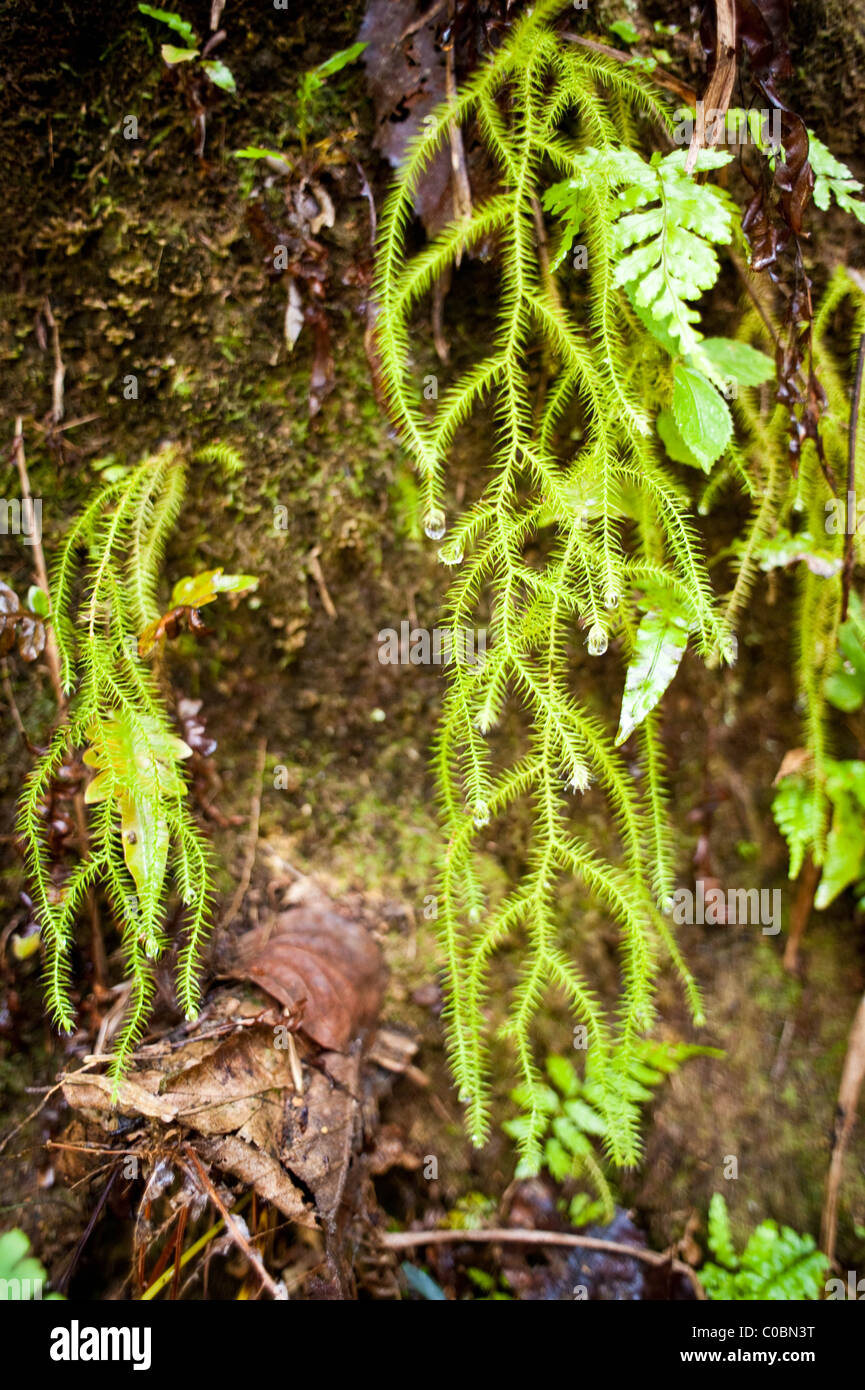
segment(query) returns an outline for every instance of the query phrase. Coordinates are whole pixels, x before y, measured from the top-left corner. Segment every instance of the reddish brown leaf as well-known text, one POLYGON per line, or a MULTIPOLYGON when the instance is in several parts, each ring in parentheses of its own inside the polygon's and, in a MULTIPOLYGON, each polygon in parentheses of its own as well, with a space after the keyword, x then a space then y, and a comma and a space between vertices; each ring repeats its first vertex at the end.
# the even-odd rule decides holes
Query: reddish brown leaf
POLYGON ((362 925, 334 911, 325 896, 316 894, 290 910, 280 914, 273 929, 259 928, 244 938, 240 962, 233 973, 252 980, 298 1017, 301 1029, 321 1047, 345 1052, 353 1040, 364 1034, 376 1018, 384 984, 384 968, 379 947, 362 925))

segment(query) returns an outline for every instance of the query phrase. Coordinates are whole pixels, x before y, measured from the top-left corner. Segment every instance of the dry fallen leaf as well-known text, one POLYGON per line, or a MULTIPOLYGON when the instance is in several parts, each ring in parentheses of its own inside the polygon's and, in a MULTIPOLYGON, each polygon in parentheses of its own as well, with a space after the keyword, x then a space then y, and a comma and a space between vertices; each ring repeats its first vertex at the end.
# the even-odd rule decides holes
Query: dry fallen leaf
POLYGON ((376 1018, 381 1001, 385 974, 380 948, 363 925, 336 912, 325 895, 310 892, 298 905, 280 914, 272 927, 257 928, 242 940, 240 957, 232 972, 237 977, 251 979, 297 1017, 301 1031, 324 1048, 344 1053, 355 1039, 365 1035, 376 1018))
POLYGON ((787 751, 783 757, 782 762, 773 780, 773 785, 777 785, 782 780, 788 776, 801 772, 810 763, 811 753, 807 748, 794 748, 787 751))

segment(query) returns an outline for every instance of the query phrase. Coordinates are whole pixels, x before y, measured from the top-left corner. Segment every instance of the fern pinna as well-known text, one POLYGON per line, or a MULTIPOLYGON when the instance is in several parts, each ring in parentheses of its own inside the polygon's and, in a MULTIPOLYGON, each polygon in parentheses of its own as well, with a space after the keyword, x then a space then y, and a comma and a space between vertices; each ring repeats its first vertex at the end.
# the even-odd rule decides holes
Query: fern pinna
MULTIPOLYGON (((208 916, 211 877, 208 847, 187 807, 183 762, 192 751, 174 732, 153 668, 141 659, 143 633, 151 650, 161 621, 156 588, 166 541, 184 498, 186 468, 179 450, 169 446, 100 489, 69 528, 54 567, 51 608, 69 713, 24 787, 19 817, 45 950, 47 1003, 55 1022, 68 1031, 75 1025, 70 990, 70 961, 76 919, 88 890, 103 885, 122 933, 130 980, 129 1010, 115 1050, 114 1073, 119 1076, 147 1021, 154 989, 152 966, 169 945, 163 925, 171 873, 186 909, 186 934, 177 965, 177 997, 186 1015, 195 1016, 198 1006, 197 968, 208 916), (91 809, 89 851, 58 884, 39 808, 61 766, 82 749, 84 763, 95 772, 84 796, 91 809)), ((216 588, 252 587, 248 576, 224 576, 218 571, 175 587, 197 586, 196 603, 210 601, 216 588)))
MULTIPOLYGON (((488 990, 496 953, 523 933, 522 971, 503 1030, 516 1052, 527 1105, 519 1140, 527 1157, 536 1161, 547 1121, 530 1035, 532 1020, 547 989, 563 992, 587 1031, 609 1152, 617 1162, 633 1162, 639 1150, 638 1121, 621 1084, 636 1060, 638 1040, 653 1023, 654 980, 664 953, 676 963, 698 1020, 700 999, 662 911, 671 883, 671 856, 664 810, 663 759, 647 693, 658 644, 645 625, 679 626, 679 656, 690 632, 704 657, 730 656, 729 630, 716 611, 682 487, 660 457, 650 412, 670 405, 670 353, 714 395, 721 376, 703 356, 692 302, 718 272, 713 246, 732 234, 724 196, 684 176, 684 150, 646 162, 628 148, 637 114, 669 128, 669 116, 646 82, 630 69, 567 44, 551 28, 562 0, 547 0, 516 26, 506 43, 411 149, 387 205, 380 238, 378 346, 392 414, 420 472, 428 537, 445 537, 445 466, 458 431, 476 411, 491 407, 496 429, 485 490, 449 528, 439 557, 457 571, 446 606, 453 634, 490 612, 490 639, 484 664, 452 666, 434 755, 446 838, 437 915, 450 975, 447 1014, 452 1062, 474 1142, 482 1143, 488 1129, 488 990), (438 276, 474 247, 494 241, 501 280, 496 329, 488 353, 446 391, 432 416, 425 411, 409 345, 412 316, 438 276), (497 169, 499 190, 412 257, 405 242, 418 183, 454 125, 472 121, 497 169), (615 1015, 608 1014, 578 964, 555 912, 561 877, 574 875, 621 925, 623 989, 615 1015), (477 836, 523 800, 534 808, 523 876, 500 902, 486 902, 477 867, 477 836), (644 666, 617 740, 595 711, 585 677, 577 694, 570 676, 582 643, 592 659, 604 656, 611 636, 619 637, 625 659, 644 666), (559 264, 577 230, 586 244, 588 318, 579 323, 565 306, 563 273, 547 260, 542 207, 552 178, 565 179, 570 200, 557 191, 545 203, 555 215, 568 200, 559 264), (613 863, 574 814, 574 799, 599 782, 619 828, 622 863, 613 863), (526 736, 519 756, 507 765, 495 731, 507 703, 519 710, 526 736), (639 748, 627 763, 616 746, 635 728, 639 748), (685 191, 673 226, 669 195, 685 191), (542 352, 541 384, 529 364, 542 352)), ((729 156, 707 150, 701 168, 724 163, 729 156)))

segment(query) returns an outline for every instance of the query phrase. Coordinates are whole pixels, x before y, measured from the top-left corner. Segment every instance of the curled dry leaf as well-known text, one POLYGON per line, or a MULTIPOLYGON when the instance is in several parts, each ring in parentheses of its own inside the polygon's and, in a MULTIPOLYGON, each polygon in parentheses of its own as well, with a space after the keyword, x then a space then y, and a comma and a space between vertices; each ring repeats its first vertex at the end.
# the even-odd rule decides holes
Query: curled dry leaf
POLYGON ((381 1002, 385 973, 380 949, 363 925, 336 912, 326 897, 318 892, 307 894, 300 904, 280 914, 272 927, 258 928, 243 939, 240 957, 232 973, 252 980, 295 1015, 303 1032, 324 1048, 344 1053, 355 1039, 363 1036, 374 1022, 381 1002))
POLYGON ((46 632, 44 623, 39 616, 22 605, 14 591, 0 580, 0 655, 4 655, 16 646, 22 659, 28 663, 35 661, 44 650, 46 643, 46 632))

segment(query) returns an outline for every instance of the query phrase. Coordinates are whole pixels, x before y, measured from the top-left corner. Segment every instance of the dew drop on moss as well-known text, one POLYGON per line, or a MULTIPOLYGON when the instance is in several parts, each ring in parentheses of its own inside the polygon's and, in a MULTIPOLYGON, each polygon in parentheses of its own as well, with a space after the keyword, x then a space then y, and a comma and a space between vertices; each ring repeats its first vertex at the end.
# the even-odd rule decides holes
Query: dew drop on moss
POLYGON ((424 530, 427 537, 433 540, 440 540, 445 535, 446 527, 446 515, 440 508, 431 508, 424 518, 424 530))

